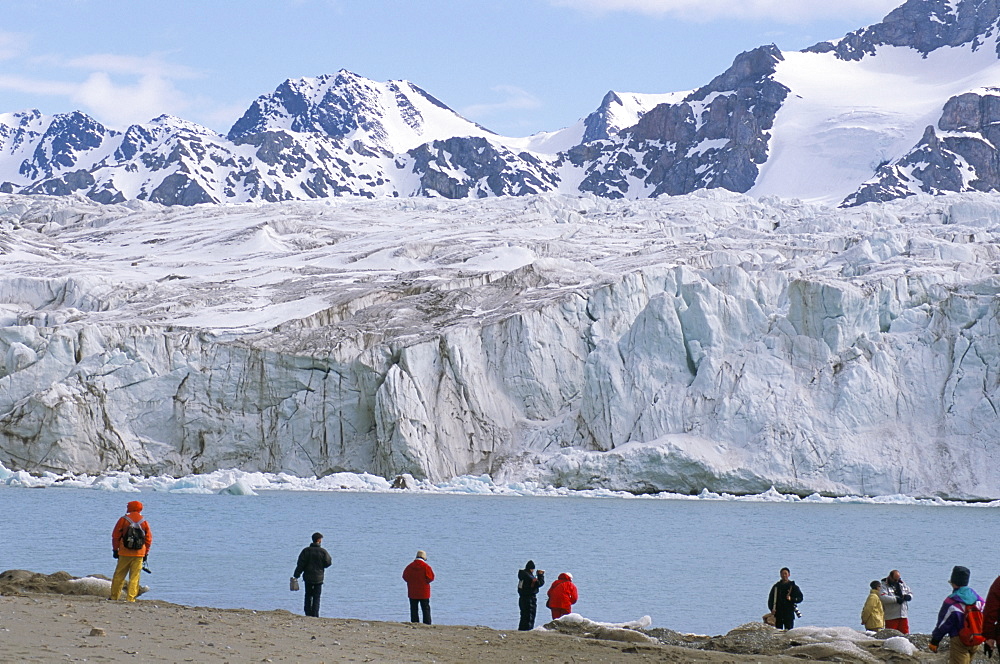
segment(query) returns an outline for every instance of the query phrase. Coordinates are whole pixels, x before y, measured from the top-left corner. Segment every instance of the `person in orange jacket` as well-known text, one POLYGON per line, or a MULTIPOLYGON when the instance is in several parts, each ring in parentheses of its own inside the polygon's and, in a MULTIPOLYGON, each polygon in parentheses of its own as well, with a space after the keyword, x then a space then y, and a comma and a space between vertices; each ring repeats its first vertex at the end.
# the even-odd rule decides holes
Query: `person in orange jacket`
POLYGON ((419 549, 414 560, 404 570, 402 577, 407 583, 411 622, 418 623, 418 607, 423 610, 423 624, 432 624, 431 619, 430 602, 431 590, 430 583, 435 579, 433 569, 426 561, 427 555, 425 551, 419 549))
POLYGON ((569 614, 572 609, 572 605, 578 601, 578 589, 572 580, 573 576, 569 573, 561 573, 557 579, 551 586, 547 592, 548 598, 547 606, 551 611, 553 619, 569 614))
POLYGON ((134 602, 139 593, 139 578, 152 542, 152 533, 149 525, 141 513, 144 505, 139 501, 130 501, 127 505, 127 514, 119 518, 112 532, 113 557, 118 561, 114 572, 110 595, 110 600, 118 600, 127 574, 129 579, 126 595, 127 601, 134 602), (138 548, 129 548, 128 530, 133 524, 138 526, 144 535, 138 548))

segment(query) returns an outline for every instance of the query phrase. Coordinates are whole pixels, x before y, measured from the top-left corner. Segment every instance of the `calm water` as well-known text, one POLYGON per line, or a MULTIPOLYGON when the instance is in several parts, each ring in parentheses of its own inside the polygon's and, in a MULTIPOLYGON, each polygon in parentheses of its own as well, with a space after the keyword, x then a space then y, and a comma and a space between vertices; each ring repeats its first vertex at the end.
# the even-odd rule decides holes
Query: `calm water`
POLYGON ((301 611, 302 594, 286 589, 297 555, 315 529, 321 531, 335 564, 326 572, 321 615, 390 621, 409 618, 401 571, 418 549, 426 549, 437 576, 431 603, 436 623, 517 628, 516 571, 531 557, 553 580, 560 571, 571 571, 581 592, 576 611, 594 620, 619 622, 651 615, 654 625, 701 633, 722 633, 765 612, 766 595, 781 566, 788 566, 805 595, 800 625, 845 625, 856 627, 870 581, 897 567, 913 589, 911 627, 929 633, 942 598, 950 591, 947 582, 953 564, 964 564, 972 570, 972 586, 983 595, 1000 570, 995 533, 998 516, 996 508, 848 504, 844 505, 410 494, 269 492, 256 496, 130 494, 74 489, 0 489, 4 528, 0 540, 0 570, 18 568, 48 573, 63 570, 77 576, 114 572, 109 532, 129 499, 142 499, 155 539, 150 561, 149 597, 191 605, 301 611))

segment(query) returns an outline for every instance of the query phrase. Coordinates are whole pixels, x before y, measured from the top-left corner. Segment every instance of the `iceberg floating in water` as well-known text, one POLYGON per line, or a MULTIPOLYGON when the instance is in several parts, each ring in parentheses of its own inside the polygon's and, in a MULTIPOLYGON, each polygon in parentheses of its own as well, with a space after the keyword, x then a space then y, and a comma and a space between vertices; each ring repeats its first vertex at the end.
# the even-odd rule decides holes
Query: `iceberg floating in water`
POLYGON ((219 491, 218 493, 228 495, 251 496, 256 496, 256 493, 246 481, 240 479, 229 486, 219 491))

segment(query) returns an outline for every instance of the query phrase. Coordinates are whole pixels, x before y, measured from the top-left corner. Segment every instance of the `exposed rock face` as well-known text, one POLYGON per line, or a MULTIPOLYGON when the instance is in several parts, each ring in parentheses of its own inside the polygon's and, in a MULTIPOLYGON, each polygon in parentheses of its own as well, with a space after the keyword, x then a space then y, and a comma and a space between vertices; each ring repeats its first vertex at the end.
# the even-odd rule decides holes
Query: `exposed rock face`
POLYGON ((768 141, 775 116, 789 90, 772 79, 776 63, 782 59, 780 51, 772 45, 741 54, 727 71, 677 104, 661 104, 644 115, 634 127, 621 133, 624 141, 585 144, 569 150, 567 160, 585 170, 586 175, 579 189, 610 198, 635 197, 633 181, 641 181, 645 196, 678 195, 701 189, 721 188, 742 193, 752 188, 759 172, 759 165, 766 161, 768 141))
POLYGON ((933 127, 928 127, 918 145, 906 155, 894 162, 880 167, 872 180, 864 184, 858 192, 844 201, 845 206, 857 205, 872 201, 885 201, 925 193, 938 194, 946 192, 981 191, 1000 191, 1000 153, 996 147, 1000 138, 1000 91, 989 90, 982 93, 969 93, 954 97, 947 102, 938 125, 939 135, 933 127))
MULTIPOLYGON (((995 40, 1000 18, 1000 2, 992 0, 908 0, 904 4, 889 13, 882 22, 856 31, 835 42, 822 42, 805 50, 818 53, 833 52, 843 60, 859 60, 876 52, 878 45, 910 47, 924 54, 943 47, 956 47, 970 44, 975 48, 995 40)), ((989 43, 989 47, 996 49, 1000 55, 1000 44, 989 43)))
MULTIPOLYGON (((387 126, 392 119, 397 119, 415 135, 419 137, 432 130, 420 106, 456 125, 466 125, 467 129, 484 134, 489 132, 463 119, 446 106, 423 90, 405 81, 375 82, 342 69, 337 75, 284 81, 273 93, 259 97, 229 131, 228 138, 236 142, 267 131, 285 130, 300 133, 316 133, 336 139, 351 139, 384 149, 393 149, 397 145, 387 126)), ((430 135, 425 140, 445 137, 430 135)))
POLYGON ((420 188, 417 193, 425 195, 433 193, 452 199, 460 198, 511 195, 518 196, 553 191, 560 180, 540 159, 526 152, 515 154, 482 138, 453 138, 446 141, 436 141, 410 151, 409 155, 413 160, 413 172, 420 175, 420 188))
POLYGON ((684 93, 657 95, 646 95, 609 91, 602 100, 600 107, 583 119, 583 133, 580 142, 584 144, 604 140, 612 140, 624 129, 634 126, 641 117, 660 104, 680 101, 684 93))
MULTIPOLYGON (((119 136, 118 132, 109 129, 82 113, 74 112, 45 118, 36 110, 6 115, 0 123, 0 162, 6 162, 8 172, 17 174, 22 182, 35 182, 47 179, 61 171, 76 171, 83 167, 88 167, 95 154, 99 154, 101 147, 119 136)), ((14 190, 14 183, 7 183, 6 189, 14 190)))

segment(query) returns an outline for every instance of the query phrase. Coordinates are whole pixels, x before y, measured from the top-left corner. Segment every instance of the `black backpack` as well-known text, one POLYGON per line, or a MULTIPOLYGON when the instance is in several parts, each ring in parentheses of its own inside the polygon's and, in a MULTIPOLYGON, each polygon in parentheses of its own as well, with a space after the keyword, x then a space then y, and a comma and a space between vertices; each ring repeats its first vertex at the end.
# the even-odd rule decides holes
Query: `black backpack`
POLYGON ((135 550, 140 550, 145 546, 146 538, 145 532, 141 525, 145 521, 144 517, 137 522, 133 522, 127 515, 125 517, 129 524, 122 536, 121 543, 126 549, 135 550))

